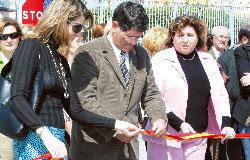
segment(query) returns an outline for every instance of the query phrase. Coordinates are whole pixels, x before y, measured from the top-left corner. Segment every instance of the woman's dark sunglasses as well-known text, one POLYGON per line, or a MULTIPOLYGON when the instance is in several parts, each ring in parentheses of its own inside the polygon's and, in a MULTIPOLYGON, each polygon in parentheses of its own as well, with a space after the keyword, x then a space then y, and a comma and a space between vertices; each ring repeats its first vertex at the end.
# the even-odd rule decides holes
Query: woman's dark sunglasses
POLYGON ((85 30, 85 26, 81 24, 77 23, 72 23, 69 19, 67 22, 68 24, 72 24, 72 30, 76 33, 78 33, 82 31, 82 29, 85 30))
POLYGON ((13 39, 18 38, 19 34, 16 32, 12 32, 14 33, 6 34, 0 34, 0 40, 7 40, 9 36, 12 40, 13 39))

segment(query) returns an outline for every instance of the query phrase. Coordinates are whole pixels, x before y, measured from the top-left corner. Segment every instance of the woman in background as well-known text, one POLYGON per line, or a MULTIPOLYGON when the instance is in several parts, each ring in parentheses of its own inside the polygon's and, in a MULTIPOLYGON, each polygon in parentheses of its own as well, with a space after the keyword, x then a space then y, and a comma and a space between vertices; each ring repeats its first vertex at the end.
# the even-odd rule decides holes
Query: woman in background
MULTIPOLYGON (((204 45, 204 37, 202 33, 204 29, 203 25, 200 25, 199 20, 195 17, 188 16, 177 17, 170 25, 168 39, 166 44, 168 48, 156 54, 152 59, 152 66, 157 84, 162 93, 163 98, 166 104, 166 109, 169 122, 168 134, 173 135, 177 135, 187 133, 201 133, 205 132, 226 134, 226 138, 232 138, 236 135, 234 131, 230 126, 230 109, 228 95, 226 90, 216 62, 210 55, 200 50, 204 45)), ((144 136, 144 140, 148 141, 148 160, 195 160, 204 160, 207 144, 207 138, 192 140, 177 141, 162 139, 158 139, 148 136, 144 136)), ((152 125, 149 121, 145 129, 151 129, 152 125)))
POLYGON ((168 33, 168 29, 166 28, 159 27, 155 27, 146 32, 146 33, 143 38, 142 43, 143 41, 143 47, 147 49, 151 55, 151 56, 155 56, 154 55, 162 50, 166 49, 166 44, 168 33))
POLYGON ((92 35, 92 39, 98 38, 103 36, 104 34, 104 29, 106 25, 105 23, 100 23, 102 24, 98 24, 93 28, 92 35))
MULTIPOLYGON (((0 72, 4 66, 5 65, 9 62, 10 58, 15 51, 19 44, 21 40, 22 36, 22 32, 20 26, 16 20, 6 17, 4 17, 0 19, 0 72)), ((0 133, 0 140, 1 144, 0 149, 0 159, 9 159, 9 160, 13 159, 12 144, 12 139, 9 138, 5 136, 0 133)))

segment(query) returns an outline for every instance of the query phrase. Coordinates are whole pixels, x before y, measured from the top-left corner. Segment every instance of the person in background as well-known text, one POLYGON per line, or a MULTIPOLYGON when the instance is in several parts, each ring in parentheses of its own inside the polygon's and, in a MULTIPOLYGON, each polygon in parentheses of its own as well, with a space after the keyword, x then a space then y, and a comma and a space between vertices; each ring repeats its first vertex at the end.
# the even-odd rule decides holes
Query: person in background
MULTIPOLYGON (((244 45, 248 43, 250 38, 250 24, 245 24, 247 25, 242 26, 238 34, 238 39, 239 39, 238 43, 234 45, 231 49, 227 50, 223 55, 218 58, 218 62, 220 65, 225 74, 224 76, 226 89, 227 89, 230 99, 230 105, 232 116, 232 121, 231 125, 239 134, 238 129, 238 124, 237 119, 241 119, 242 114, 240 108, 242 107, 237 102, 240 97, 240 91, 239 82, 236 69, 234 52, 237 47, 244 45)), ((229 159, 230 160, 241 160, 242 157, 244 157, 244 151, 242 151, 242 144, 240 139, 234 139, 232 140, 228 140, 224 145, 220 143, 219 155, 219 159, 226 159, 226 153, 229 159)))
POLYGON ((30 38, 34 35, 33 34, 34 27, 30 25, 26 24, 27 25, 22 25, 21 27, 23 35, 23 39, 30 38))
MULTIPOLYGON (((213 133, 219 133, 226 134, 226 138, 232 138, 236 135, 234 131, 230 126, 230 109, 227 91, 226 90, 216 62, 210 55, 200 50, 204 44, 204 36, 201 35, 205 28, 199 24, 199 19, 195 17, 185 15, 176 18, 170 25, 169 29, 168 38, 166 44, 168 48, 156 54, 152 59, 152 66, 156 81, 157 84, 162 94, 166 107, 167 115, 169 120, 169 124, 167 134, 174 135, 189 133, 202 133, 206 132, 213 133)), ((143 135, 144 140, 148 141, 147 154, 147 160, 200 160, 204 159, 207 145, 207 139, 204 138, 193 140, 176 141, 156 138, 149 136, 143 135)), ((149 120, 146 129, 152 129, 152 126, 149 120)))
POLYGON ((33 159, 38 157, 47 152, 51 153, 52 158, 63 158, 67 159, 67 153, 64 141, 65 129, 65 122, 63 114, 63 108, 72 119, 79 122, 82 126, 89 125, 87 126, 105 127, 118 130, 131 138, 143 132, 138 127, 126 122, 105 117, 99 115, 85 110, 81 105, 71 78, 70 68, 66 58, 57 51, 61 46, 69 46, 73 40, 81 34, 81 30, 84 28, 85 22, 89 12, 85 5, 79 0, 56 0, 51 3, 45 11, 34 30, 34 37, 31 39, 26 39, 22 41, 16 50, 13 59, 11 71, 12 75, 10 94, 10 103, 17 116, 24 124, 30 128, 28 135, 21 141, 13 140, 14 159, 33 159), (28 102, 28 97, 31 86, 40 74, 40 68, 43 71, 44 85, 39 105, 40 110, 38 114, 35 113, 28 102))
MULTIPOLYGON (((21 41, 22 37, 22 33, 21 28, 17 21, 11 18, 5 17, 1 18, 0 19, 0 72, 4 66, 8 63, 12 55, 15 51, 21 41)), ((0 133, 0 140, 1 144, 0 155, 0 159, 13 159, 12 144, 12 139, 9 138, 5 136, 0 133)))
POLYGON ((143 47, 146 48, 151 55, 152 56, 156 54, 158 52, 162 50, 166 49, 166 44, 165 46, 167 39, 168 33, 168 29, 166 28, 156 27, 147 31, 143 38, 142 43, 143 43, 143 47))
POLYGON ((103 24, 98 24, 93 28, 92 35, 92 39, 98 38, 103 36, 104 34, 104 29, 106 25, 107 24, 101 23, 103 24))
POLYGON ((212 29, 213 43, 213 45, 211 49, 207 52, 211 54, 213 58, 217 60, 217 58, 223 54, 226 50, 228 46, 229 36, 229 31, 227 27, 221 26, 217 26, 212 29))
POLYGON ((206 43, 208 51, 212 49, 213 43, 213 35, 210 33, 208 33, 207 38, 207 43, 206 43))
MULTIPOLYGON (((152 136, 160 137, 164 136, 166 132, 166 124, 167 118, 164 104, 159 91, 155 83, 153 74, 151 67, 150 57, 147 51, 142 47, 136 43, 148 26, 148 17, 145 10, 141 4, 134 2, 128 1, 119 4, 114 11, 112 19, 112 28, 108 35, 106 35, 84 44, 77 49, 71 70, 73 81, 76 87, 82 106, 92 112, 100 114, 106 117, 111 117, 128 121, 138 126, 138 105, 141 101, 141 105, 146 111, 153 124, 153 130, 157 131, 152 136)), ((98 159, 109 160, 123 160, 127 159, 134 160, 139 160, 139 146, 137 137, 130 138, 120 132, 117 132, 110 129, 102 129, 94 127, 82 126, 80 123, 73 121, 70 149, 70 157, 75 160, 94 160, 98 159)))
MULTIPOLYGON (((234 108, 233 115, 238 122, 239 122, 238 127, 240 133, 250 133, 250 105, 249 101, 250 93, 250 55, 249 57, 250 49, 250 44, 249 37, 245 37, 246 44, 239 47, 235 49, 234 53, 235 59, 236 67, 240 88, 240 95, 237 100, 235 110, 234 108)), ((245 158, 246 160, 250 160, 250 143, 249 138, 244 138, 246 139, 241 139, 242 141, 243 146, 245 154, 245 158)))
POLYGON ((203 19, 199 19, 199 23, 203 26, 204 30, 202 33, 201 32, 204 41, 203 45, 200 50, 204 52, 208 52, 209 48, 208 50, 207 40, 208 42, 208 27, 206 23, 203 19))

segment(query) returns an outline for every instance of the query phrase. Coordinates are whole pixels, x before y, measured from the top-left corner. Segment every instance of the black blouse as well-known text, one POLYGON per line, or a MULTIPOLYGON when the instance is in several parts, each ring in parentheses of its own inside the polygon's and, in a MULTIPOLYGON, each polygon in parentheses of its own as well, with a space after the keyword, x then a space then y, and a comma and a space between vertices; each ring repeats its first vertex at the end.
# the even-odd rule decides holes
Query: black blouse
POLYGON ((60 80, 56 71, 55 66, 52 60, 52 57, 46 45, 41 43, 34 39, 26 39, 20 43, 14 54, 12 68, 11 72, 12 72, 11 100, 10 102, 15 112, 20 119, 22 121, 34 131, 38 128, 44 126, 49 126, 59 128, 65 128, 65 123, 63 115, 63 107, 72 119, 81 123, 84 125, 90 125, 100 127, 114 128, 115 124, 115 120, 109 118, 103 117, 85 110, 82 107, 79 100, 71 78, 70 69, 67 60, 61 54, 56 51, 58 47, 53 43, 49 42, 50 47, 57 63, 59 65, 60 58, 66 74, 67 86, 69 94, 69 98, 64 98, 64 90, 61 79, 60 80), (42 63, 42 67, 44 79, 44 90, 40 99, 39 104, 41 105, 41 109, 38 115, 32 110, 28 101, 28 97, 32 83, 39 74, 40 71, 40 67, 39 63, 42 63))
MULTIPOLYGON (((196 132, 204 132, 207 130, 208 122, 208 112, 207 108, 210 95, 210 90, 211 88, 209 80, 203 67, 196 51, 194 50, 193 52, 188 55, 184 55, 176 51, 178 60, 181 65, 181 66, 186 77, 186 78, 188 85, 188 97, 185 122, 189 123, 193 128, 196 132)), ((180 126, 183 122, 183 120, 182 120, 172 112, 171 112, 167 114, 169 119, 169 123, 176 131, 180 131, 180 126)), ((231 122, 230 117, 224 116, 222 118, 222 128, 225 127, 229 127, 231 122)))

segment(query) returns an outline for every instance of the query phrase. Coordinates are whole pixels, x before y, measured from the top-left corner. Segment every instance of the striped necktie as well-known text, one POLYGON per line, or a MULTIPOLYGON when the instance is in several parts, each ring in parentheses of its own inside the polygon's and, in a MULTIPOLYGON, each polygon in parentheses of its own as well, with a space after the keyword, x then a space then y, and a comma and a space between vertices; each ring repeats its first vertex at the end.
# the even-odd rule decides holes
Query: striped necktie
POLYGON ((125 82, 126 87, 127 91, 129 87, 129 78, 130 76, 128 68, 126 67, 125 60, 125 56, 126 52, 121 51, 121 55, 120 64, 119 64, 123 75, 125 82))

